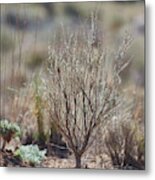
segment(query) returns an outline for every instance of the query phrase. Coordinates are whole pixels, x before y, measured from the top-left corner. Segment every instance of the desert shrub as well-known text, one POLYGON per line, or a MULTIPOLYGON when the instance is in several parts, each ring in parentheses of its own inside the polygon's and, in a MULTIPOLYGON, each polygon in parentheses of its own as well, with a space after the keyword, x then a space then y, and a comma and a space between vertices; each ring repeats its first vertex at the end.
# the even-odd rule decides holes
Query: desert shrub
POLYGON ((21 130, 19 126, 15 123, 12 123, 5 119, 3 120, 4 119, 0 120, 0 136, 2 136, 4 142, 3 143, 2 150, 4 150, 6 143, 6 142, 10 142, 13 137, 20 136, 21 134, 21 130))
POLYGON ((111 159, 112 163, 115 168, 124 169, 143 169, 145 168, 144 157, 144 149, 145 151, 144 142, 144 134, 142 130, 140 128, 141 126, 134 121, 130 120, 126 122, 122 119, 119 123, 116 119, 116 122, 113 122, 113 126, 108 127, 107 130, 108 132, 105 139, 105 143, 107 151, 106 152, 109 156, 111 159))
MULTIPOLYGON (((94 140, 98 130, 98 127, 112 118, 117 109, 121 109, 125 105, 119 92, 119 86, 121 82, 119 75, 122 70, 129 64, 129 59, 124 60, 124 55, 130 43, 130 37, 126 36, 121 46, 116 53, 107 52, 102 43, 94 46, 94 41, 96 41, 96 24, 92 19, 92 28, 89 32, 81 28, 80 30, 70 34, 70 32, 63 31, 61 43, 57 48, 49 46, 49 55, 47 71, 46 85, 48 98, 49 112, 51 120, 62 134, 75 157, 76 168, 81 168, 81 160, 83 155, 90 146, 94 140)), ((95 42, 96 45, 99 42, 95 42)))
POLYGON ((28 145, 26 146, 22 146, 18 149, 16 150, 15 155, 16 156, 20 158, 24 161, 29 163, 34 166, 40 164, 45 157, 46 151, 47 150, 44 150, 40 151, 37 145, 28 145))

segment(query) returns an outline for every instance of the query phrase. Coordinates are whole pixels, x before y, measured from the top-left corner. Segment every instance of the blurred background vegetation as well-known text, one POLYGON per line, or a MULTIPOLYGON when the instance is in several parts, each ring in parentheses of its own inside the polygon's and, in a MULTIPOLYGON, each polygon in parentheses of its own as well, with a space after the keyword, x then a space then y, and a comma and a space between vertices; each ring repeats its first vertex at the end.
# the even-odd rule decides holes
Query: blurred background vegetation
MULTIPOLYGON (((90 2, 58 3, 16 4, 1 4, 0 23, 1 32, 0 36, 1 76, 1 109, 0 116, 2 117, 6 116, 10 119, 14 117, 16 112, 15 105, 16 102, 16 109, 19 105, 20 107, 18 111, 25 111, 30 106, 29 101, 20 103, 18 104, 13 97, 18 94, 19 98, 19 89, 23 97, 22 90, 26 88, 28 83, 30 82, 34 73, 39 72, 48 56, 48 46, 51 42, 53 38, 57 38, 57 43, 61 43, 58 36, 64 32, 62 27, 66 27, 69 30, 74 31, 78 29, 79 25, 81 25, 89 31, 90 27, 90 16, 92 11, 96 12, 98 16, 98 27, 105 33, 104 37, 99 37, 101 42, 105 44, 110 44, 110 50, 117 48, 124 35, 124 32, 130 33, 133 40, 131 47, 129 49, 127 56, 132 58, 132 62, 129 67, 121 75, 123 78, 123 86, 127 87, 132 86, 136 86, 139 90, 139 92, 143 94, 144 88, 144 16, 144 1, 127 1, 121 2, 90 2)), ((31 94, 26 99, 32 99, 31 94)))

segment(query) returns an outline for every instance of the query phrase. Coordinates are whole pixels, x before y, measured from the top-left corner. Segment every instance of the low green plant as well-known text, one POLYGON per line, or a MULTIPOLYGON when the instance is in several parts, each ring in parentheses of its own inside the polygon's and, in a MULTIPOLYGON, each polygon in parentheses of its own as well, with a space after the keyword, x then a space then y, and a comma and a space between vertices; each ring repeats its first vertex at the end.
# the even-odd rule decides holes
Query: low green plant
POLYGON ((3 151, 7 142, 10 142, 13 137, 16 137, 21 135, 21 130, 19 126, 15 123, 12 123, 5 119, 3 120, 1 120, 0 123, 0 135, 3 139, 3 143, 2 148, 3 151))
POLYGON ((46 151, 47 150, 44 150, 40 151, 38 147, 38 145, 25 145, 27 146, 22 145, 19 149, 15 151, 15 156, 19 157, 20 158, 24 161, 29 163, 34 166, 40 164, 45 157, 46 151))

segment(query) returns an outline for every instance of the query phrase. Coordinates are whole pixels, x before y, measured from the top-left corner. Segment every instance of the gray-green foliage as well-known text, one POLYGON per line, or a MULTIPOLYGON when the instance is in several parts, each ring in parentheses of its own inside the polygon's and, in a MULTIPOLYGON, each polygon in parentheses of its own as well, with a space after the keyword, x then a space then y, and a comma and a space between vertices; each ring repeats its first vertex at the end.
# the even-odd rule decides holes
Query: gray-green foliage
POLYGON ((27 146, 22 145, 17 151, 16 149, 15 155, 19 157, 24 161, 29 163, 33 165, 37 165, 41 163, 41 161, 45 158, 46 150, 44 150, 40 151, 37 145, 25 145, 27 146))
POLYGON ((21 130, 19 126, 15 123, 12 123, 5 119, 6 120, 1 120, 0 123, 0 135, 3 137, 8 136, 6 135, 11 134, 15 136, 20 136, 21 132, 21 130))

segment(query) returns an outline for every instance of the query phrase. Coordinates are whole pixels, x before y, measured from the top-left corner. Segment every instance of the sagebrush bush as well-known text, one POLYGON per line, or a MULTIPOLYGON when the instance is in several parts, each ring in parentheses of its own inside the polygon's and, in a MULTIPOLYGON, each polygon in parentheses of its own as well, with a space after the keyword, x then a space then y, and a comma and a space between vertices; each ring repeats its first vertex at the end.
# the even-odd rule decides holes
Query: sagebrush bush
MULTIPOLYGON (((49 106, 49 112, 51 120, 62 134, 66 140, 68 146, 74 154, 76 162, 76 168, 81 168, 81 157, 94 140, 99 126, 103 123, 107 122, 112 119, 118 109, 120 109, 125 106, 124 102, 122 100, 122 96, 119 89, 121 82, 119 75, 129 63, 131 59, 125 59, 124 56, 130 44, 130 37, 126 35, 122 44, 116 52, 116 53, 107 50, 103 45, 102 41, 100 41, 98 37, 97 22, 93 21, 96 17, 92 15, 92 20, 91 29, 88 31, 81 27, 79 30, 72 33, 65 31, 65 28, 61 29, 63 30, 62 36, 60 41, 61 43, 56 46, 51 44, 49 47, 49 56, 47 64, 47 72, 46 85, 48 98, 47 98, 49 106)), ((100 31, 100 39, 103 35, 100 31)), ((129 102, 125 104, 128 106, 129 102)))
POLYGON ((112 127, 108 127, 107 129, 108 133, 106 134, 105 141, 106 152, 109 156, 111 159, 112 163, 115 168, 124 169, 143 169, 145 168, 145 164, 144 159, 145 155, 144 136, 144 132, 140 129, 140 125, 131 119, 130 120, 130 121, 125 122, 123 118, 122 120, 118 122, 114 122, 114 126, 112 127))

